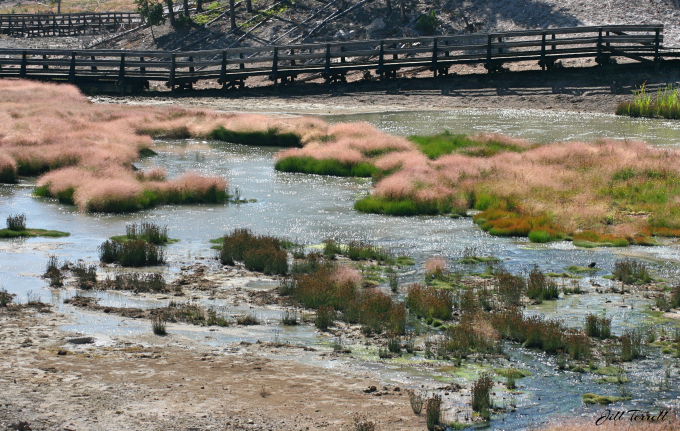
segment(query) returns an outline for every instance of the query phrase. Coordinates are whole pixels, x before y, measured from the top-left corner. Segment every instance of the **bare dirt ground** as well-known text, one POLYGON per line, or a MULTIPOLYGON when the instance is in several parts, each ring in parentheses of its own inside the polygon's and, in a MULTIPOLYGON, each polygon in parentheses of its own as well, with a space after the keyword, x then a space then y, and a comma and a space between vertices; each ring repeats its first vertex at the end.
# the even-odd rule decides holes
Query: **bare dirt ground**
POLYGON ((177 335, 159 337, 152 335, 96 340, 94 344, 71 344, 73 335, 60 330, 59 326, 69 323, 69 317, 49 310, 14 306, 0 309, 0 427, 18 426, 24 421, 33 430, 110 430, 129 429, 150 430, 191 429, 298 430, 322 429, 337 430, 355 428, 352 414, 358 413, 373 421, 382 429, 425 429, 424 418, 413 415, 405 391, 392 386, 383 388, 374 376, 355 372, 344 367, 331 370, 297 362, 300 347, 242 343, 218 350, 177 335), (364 392, 371 384, 381 389, 370 393, 364 392), (291 359, 271 359, 271 355, 285 355, 291 359))

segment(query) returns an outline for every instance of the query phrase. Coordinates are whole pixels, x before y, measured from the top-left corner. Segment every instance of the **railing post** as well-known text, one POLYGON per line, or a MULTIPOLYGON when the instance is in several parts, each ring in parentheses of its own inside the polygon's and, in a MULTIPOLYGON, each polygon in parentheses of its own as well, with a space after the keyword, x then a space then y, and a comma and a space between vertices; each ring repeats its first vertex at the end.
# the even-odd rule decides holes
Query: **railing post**
POLYGON ((226 77, 227 57, 227 50, 222 51, 222 59, 220 75, 220 84, 225 87, 226 81, 226 77))
MULTIPOLYGON (((503 38, 502 37, 498 37, 497 41, 498 43, 502 43, 503 42, 503 38)), ((498 48, 498 53, 501 54, 503 53, 503 48, 501 47, 498 48)))
POLYGON ((125 94, 125 53, 121 53, 121 57, 119 69, 119 75, 118 84, 120 87, 121 94, 125 94))
POLYGON ((384 69, 384 41, 382 40, 380 42, 379 57, 378 70, 377 69, 378 76, 379 74, 381 78, 383 77, 384 69))
MULTIPOLYGON (((556 45, 554 44, 551 45, 551 50, 556 50, 556 45)), ((556 39, 556 35, 557 34, 553 33, 551 39, 554 40, 556 39)))
POLYGON ((597 56, 596 60, 599 65, 603 65, 602 54, 602 30, 600 27, 598 32, 597 51, 597 56))
POLYGON ((659 55, 660 43, 660 30, 658 27, 655 32, 655 50, 654 61, 656 65, 657 69, 659 67, 661 60, 659 55))
POLYGON ((46 61, 47 59, 47 55, 44 54, 43 57, 44 62, 43 66, 43 70, 48 70, 48 65, 46 61))
MULTIPOLYGON (((193 66, 190 66, 189 68, 189 72, 192 73, 194 73, 195 69, 193 66)), ((188 58, 188 62, 193 63, 193 61, 194 61, 192 56, 189 56, 188 58)))
POLYGON ((325 72, 327 75, 327 77, 330 73, 331 63, 331 46, 329 42, 326 46, 326 55, 325 68, 325 72))
POLYGON ((541 57, 540 64, 542 70, 546 70, 546 35, 544 32, 542 35, 541 53, 541 57))
MULTIPOLYGON (((146 69, 144 66, 140 66, 140 71, 141 73, 145 73, 146 69)), ((144 57, 140 57, 140 62, 144 63, 145 62, 145 58, 144 57)))
MULTIPOLYGON (((91 71, 96 71, 97 69, 97 67, 93 64, 91 67, 91 71)), ((96 59, 94 55, 93 54, 90 58, 90 60, 94 62, 96 59)))
MULTIPOLYGON (((244 69, 245 67, 244 63, 239 63, 239 69, 244 69)), ((241 51, 241 53, 239 53, 239 57, 240 59, 244 59, 244 55, 241 51)))
POLYGON ((272 68, 272 72, 270 78, 272 80, 276 83, 277 76, 278 72, 278 47, 274 47, 273 59, 272 68))
POLYGON ((175 72, 176 66, 176 54, 172 54, 171 57, 171 67, 170 74, 168 82, 168 87, 169 85, 170 89, 174 91, 175 72))
POLYGON ((69 72, 69 76, 68 81, 72 83, 75 81, 75 71, 76 63, 75 59, 76 55, 75 51, 73 51, 71 57, 70 67, 69 72))
MULTIPOLYGON (((295 66, 296 64, 296 62, 294 58, 292 59, 291 60, 291 66, 295 66)), ((290 49, 290 52, 289 52, 292 57, 293 55, 294 57, 295 51, 294 49, 290 49)))
POLYGON ((432 59, 432 64, 431 69, 433 72, 435 79, 437 76, 437 71, 438 71, 437 67, 438 47, 438 42, 437 38, 433 38, 432 59))
POLYGON ((20 68, 20 77, 24 78, 26 76, 27 58, 27 52, 25 51, 23 51, 22 56, 22 60, 20 68))
POLYGON ((488 36, 487 47, 487 52, 486 65, 485 65, 488 71, 491 67, 492 49, 492 47, 491 49, 492 43, 492 39, 491 35, 488 36))

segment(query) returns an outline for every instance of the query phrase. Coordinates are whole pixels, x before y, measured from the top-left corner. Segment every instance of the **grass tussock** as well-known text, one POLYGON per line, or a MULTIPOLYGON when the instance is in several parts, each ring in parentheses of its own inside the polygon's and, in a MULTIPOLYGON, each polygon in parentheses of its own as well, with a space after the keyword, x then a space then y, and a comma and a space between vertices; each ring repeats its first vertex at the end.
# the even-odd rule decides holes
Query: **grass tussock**
POLYGON ((615 279, 622 282, 624 284, 646 284, 652 281, 652 278, 644 263, 628 259, 623 260, 619 260, 615 262, 615 268, 612 274, 615 279))
POLYGON ((159 293, 168 292, 169 290, 163 275, 159 273, 152 273, 146 274, 134 272, 135 273, 124 273, 116 274, 112 279, 108 279, 103 282, 103 287, 109 290, 116 290, 131 291, 137 293, 159 293))
POLYGON ((223 265, 234 265, 236 261, 243 262, 246 268, 252 271, 261 272, 268 274, 274 274, 285 275, 288 271, 287 253, 283 247, 283 241, 275 237, 263 235, 255 235, 248 229, 237 229, 232 232, 224 236, 222 240, 222 246, 218 253, 218 258, 223 265))
POLYGON ((405 301, 410 311, 419 316, 426 318, 445 320, 450 320, 452 316, 453 306, 453 298, 451 292, 444 290, 440 290, 433 287, 420 284, 413 284, 407 287, 407 296, 405 301))
POLYGON ((606 316, 599 317, 592 314, 587 314, 585 321, 584 330, 588 336, 603 339, 608 339, 611 335, 611 318, 607 318, 606 316))

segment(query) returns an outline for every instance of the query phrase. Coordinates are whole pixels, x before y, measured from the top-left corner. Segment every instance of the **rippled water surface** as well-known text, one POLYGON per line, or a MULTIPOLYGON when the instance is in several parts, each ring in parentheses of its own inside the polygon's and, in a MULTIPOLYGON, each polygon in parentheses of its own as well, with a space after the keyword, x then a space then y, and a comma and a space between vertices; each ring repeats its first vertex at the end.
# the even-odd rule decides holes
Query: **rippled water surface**
MULTIPOLYGON (((137 167, 164 166, 171 178, 189 170, 222 175, 246 198, 258 202, 236 205, 165 206, 127 215, 96 215, 77 212, 72 206, 30 196, 34 181, 24 181, 18 185, 0 186, 0 216, 24 212, 30 227, 68 231, 72 236, 59 239, 0 240, 0 285, 17 294, 20 301, 25 301, 29 291, 42 295, 44 300, 59 304, 68 293, 50 293, 39 275, 44 272, 48 256, 55 253, 61 260, 97 262, 97 245, 110 236, 124 234, 126 224, 145 220, 168 226, 171 237, 181 241, 167 246, 169 265, 162 271, 177 273, 180 262, 191 262, 197 257, 212 258, 209 241, 235 228, 249 227, 256 232, 288 237, 309 244, 317 244, 326 238, 370 240, 404 254, 414 256, 420 265, 425 256, 436 254, 455 257, 467 246, 476 246, 481 254, 495 254, 513 272, 537 264, 545 271, 561 272, 569 265, 586 265, 594 260, 605 275, 622 252, 642 257, 664 277, 677 277, 680 249, 674 244, 653 248, 631 247, 624 249, 576 249, 569 243, 535 245, 523 240, 491 237, 477 228, 469 218, 455 219, 444 217, 395 217, 356 213, 352 203, 371 190, 370 180, 339 178, 274 172, 273 156, 279 149, 190 140, 158 142, 158 156, 141 160, 137 167)), ((455 133, 497 132, 541 142, 560 140, 590 140, 602 137, 644 140, 660 146, 677 146, 680 142, 680 123, 656 120, 633 120, 604 115, 523 111, 462 111, 348 115, 323 117, 332 122, 367 121, 389 132, 402 135, 433 133, 448 130, 455 133)), ((554 363, 512 346, 511 356, 535 371, 535 375, 522 381, 527 395, 521 397, 519 410, 494 421, 492 427, 520 429, 544 420, 547 414, 568 414, 573 409, 580 409, 580 393, 584 388, 601 393, 614 393, 615 389, 590 384, 570 390, 578 375, 553 373, 554 363)), ((586 312, 607 308, 614 319, 614 333, 649 318, 644 311, 650 301, 641 299, 620 306, 621 298, 590 297, 582 295, 532 308, 529 312, 561 318, 570 326, 580 326, 586 312)), ((204 342, 215 345, 236 341, 280 338, 312 344, 323 340, 309 327, 282 331, 273 324, 242 332, 220 329, 204 342)), ((122 320, 114 316, 89 315, 67 308, 77 317, 77 323, 64 329, 89 334, 120 335, 150 331, 143 323, 122 320)), ((639 395, 632 404, 653 408, 655 402, 677 400, 677 368, 673 375, 673 391, 660 393, 649 387, 648 379, 660 374, 663 364, 649 360, 644 370, 631 371, 642 376, 631 384, 639 395)), ((428 376, 409 374, 401 368, 357 362, 356 366, 380 370, 385 380, 420 382, 428 376)), ((104 293, 98 295, 106 305, 150 307, 158 306, 154 301, 122 295, 104 293)), ((185 335, 204 340, 205 333, 186 331, 185 335)), ((261 310, 265 318, 275 322, 278 316, 261 310)), ((235 306, 229 312, 240 312, 235 306)))

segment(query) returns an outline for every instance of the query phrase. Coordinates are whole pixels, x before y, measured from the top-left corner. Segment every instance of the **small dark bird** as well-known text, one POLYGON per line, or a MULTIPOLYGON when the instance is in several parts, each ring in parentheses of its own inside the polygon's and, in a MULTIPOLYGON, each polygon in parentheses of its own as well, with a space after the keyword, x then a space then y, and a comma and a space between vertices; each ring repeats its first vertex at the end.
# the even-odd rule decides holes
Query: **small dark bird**
POLYGON ((594 268, 596 266, 596 262, 592 262, 587 266, 590 268, 594 268))

